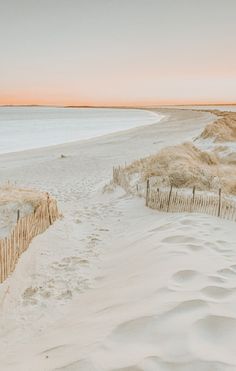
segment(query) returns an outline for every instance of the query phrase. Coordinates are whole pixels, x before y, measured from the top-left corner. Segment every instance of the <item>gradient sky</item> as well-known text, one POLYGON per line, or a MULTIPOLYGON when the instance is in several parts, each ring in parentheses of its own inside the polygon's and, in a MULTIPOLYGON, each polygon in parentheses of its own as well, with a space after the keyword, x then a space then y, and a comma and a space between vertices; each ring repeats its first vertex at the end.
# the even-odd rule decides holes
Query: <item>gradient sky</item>
POLYGON ((236 102, 236 0, 0 0, 0 104, 102 105, 152 105, 156 104, 236 102))

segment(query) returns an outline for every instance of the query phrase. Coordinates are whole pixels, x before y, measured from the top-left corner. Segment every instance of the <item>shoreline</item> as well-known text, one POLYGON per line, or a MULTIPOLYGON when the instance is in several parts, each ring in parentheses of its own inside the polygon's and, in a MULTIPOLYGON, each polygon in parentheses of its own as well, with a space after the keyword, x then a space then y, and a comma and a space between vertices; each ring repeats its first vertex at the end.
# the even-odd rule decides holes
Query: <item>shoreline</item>
MULTIPOLYGON (((67 149, 69 150, 81 144, 91 143, 96 142, 100 140, 112 139, 112 137, 123 137, 126 133, 128 134, 133 132, 138 134, 138 131, 142 132, 146 128, 154 127, 168 120, 174 113, 175 109, 164 108, 156 109, 151 108, 149 109, 144 108, 144 110, 154 113, 160 114, 163 110, 165 114, 159 116, 162 116, 159 121, 150 124, 146 124, 115 132, 108 133, 86 139, 82 139, 58 144, 41 147, 34 148, 11 152, 4 153, 0 153, 0 160, 6 157, 14 157, 17 155, 32 155, 37 154, 37 152, 42 154, 43 151, 48 152, 60 152, 61 149, 67 149)), ((195 113, 196 111, 196 115, 201 112, 206 113, 212 115, 212 121, 218 117, 208 111, 200 111, 188 110, 195 113)), ((186 112, 185 108, 177 111, 182 111, 186 112)))
MULTIPOLYGON (((64 142, 42 146, 37 147, 27 148, 20 150, 6 152, 0 153, 0 156, 5 155, 12 154, 16 154, 21 152, 25 152, 37 150, 49 149, 52 147, 56 147, 68 145, 73 144, 79 144, 80 142, 87 141, 106 136, 124 132, 128 130, 145 127, 150 125, 154 125, 162 121, 164 117, 163 115, 159 115, 158 112, 151 110, 144 110, 147 112, 151 114, 155 114, 155 115, 158 120, 158 121, 150 123, 149 122, 141 124, 142 125, 139 124, 138 119, 135 125, 127 128, 127 129, 121 128, 123 129, 118 129, 116 130, 114 125, 114 130, 106 133, 103 133, 89 137, 81 139, 69 140, 64 142)), ((131 110, 138 111, 142 111, 142 109, 134 108, 131 110)), ((51 108, 58 108, 56 107, 48 107, 51 108)), ((110 108, 107 110, 111 110, 110 108)), ((145 119, 148 120, 148 118, 145 119)))
POLYGON ((134 127, 122 130, 117 130, 117 131, 99 135, 89 138, 70 141, 48 146, 42 147, 37 147, 18 151, 2 153, 0 153, 0 157, 3 156, 11 155, 16 155, 20 153, 27 153, 36 151, 40 151, 40 152, 44 150, 50 151, 50 149, 58 149, 72 145, 78 145, 81 143, 86 142, 90 142, 94 140, 96 140, 100 138, 106 138, 118 134, 123 134, 132 130, 135 130, 139 128, 143 129, 143 128, 158 124, 163 121, 165 118, 164 116, 160 118, 160 120, 154 123, 139 125, 141 126, 134 126, 134 127))

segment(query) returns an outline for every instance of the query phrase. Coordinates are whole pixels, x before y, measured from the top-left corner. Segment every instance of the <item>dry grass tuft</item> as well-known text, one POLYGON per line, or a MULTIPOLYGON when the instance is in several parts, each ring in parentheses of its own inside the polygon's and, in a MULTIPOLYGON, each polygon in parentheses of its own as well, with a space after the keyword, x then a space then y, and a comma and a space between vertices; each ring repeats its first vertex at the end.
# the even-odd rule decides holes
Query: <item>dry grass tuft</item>
MULTIPOLYGON (((145 183, 147 179, 151 179, 153 185, 157 187, 168 187, 171 185, 176 188, 195 188, 202 191, 217 191, 220 187, 224 193, 236 195, 236 154, 226 143, 212 148, 212 151, 205 151, 198 148, 191 142, 175 146, 167 147, 156 154, 134 162, 128 166, 121 168, 114 172, 113 177, 114 183, 122 185, 126 190, 132 193, 144 194, 145 190, 145 183)), ((210 138, 215 142, 232 142, 236 141, 236 112, 223 112, 215 110, 210 112, 220 117, 219 119, 207 126, 199 137, 203 139, 210 138)))
POLYGON ((146 179, 154 178, 156 186, 163 187, 167 187, 171 185, 177 188, 191 188, 194 186, 200 190, 205 190, 209 191, 216 190, 220 187, 227 193, 236 194, 236 183, 235 160, 235 156, 230 155, 221 159, 217 153, 212 152, 202 151, 196 147, 191 143, 185 143, 177 146, 166 147, 157 154, 134 162, 130 165, 125 167, 123 171, 130 184, 134 184, 133 179, 135 179, 136 184, 144 182, 146 179))
POLYGON ((236 112, 223 112, 219 111, 215 110, 217 111, 210 111, 214 114, 220 117, 218 120, 212 123, 208 124, 200 136, 200 138, 204 139, 211 138, 216 142, 229 142, 236 141, 236 112))
POLYGON ((11 184, 7 184, 7 185, 0 187, 0 205, 6 204, 12 202, 17 202, 22 204, 27 203, 25 202, 29 203, 34 207, 36 207, 43 199, 47 198, 47 193, 34 190, 17 188, 11 184))

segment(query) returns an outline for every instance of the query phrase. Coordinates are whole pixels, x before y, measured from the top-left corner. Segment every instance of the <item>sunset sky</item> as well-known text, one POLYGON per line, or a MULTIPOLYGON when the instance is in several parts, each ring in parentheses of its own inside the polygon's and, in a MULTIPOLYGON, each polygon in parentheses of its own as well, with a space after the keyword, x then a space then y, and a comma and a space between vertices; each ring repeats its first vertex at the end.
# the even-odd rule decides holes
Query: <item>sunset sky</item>
POLYGON ((236 102, 236 0, 0 0, 0 46, 1 50, 0 67, 0 104, 94 105, 145 105, 187 103, 225 103, 236 102))

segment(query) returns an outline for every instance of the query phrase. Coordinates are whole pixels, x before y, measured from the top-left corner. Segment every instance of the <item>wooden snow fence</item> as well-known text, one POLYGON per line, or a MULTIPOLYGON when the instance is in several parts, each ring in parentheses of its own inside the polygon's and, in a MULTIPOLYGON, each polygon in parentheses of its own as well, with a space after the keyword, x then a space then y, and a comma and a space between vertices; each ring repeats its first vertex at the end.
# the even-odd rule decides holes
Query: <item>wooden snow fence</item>
POLYGON ((19 210, 17 213, 17 222, 11 232, 9 236, 5 238, 0 240, 0 283, 4 282, 4 281, 14 270, 18 260, 21 255, 28 247, 33 238, 44 231, 58 219, 59 215, 57 204, 55 200, 46 195, 45 198, 40 199, 39 204, 35 208, 33 212, 21 218, 19 210))
POLYGON ((220 217, 227 220, 236 221, 236 203, 233 199, 222 194, 221 189, 219 189, 219 194, 215 193, 197 192, 194 187, 191 194, 185 190, 180 189, 176 189, 172 187, 169 189, 154 189, 150 186, 147 180, 146 205, 151 208, 166 212, 193 212, 202 213, 214 216, 220 217))
POLYGON ((154 187, 148 178, 145 189, 137 184, 135 188, 131 186, 129 176, 125 171, 125 167, 113 168, 113 182, 122 187, 129 193, 140 196, 145 198, 146 204, 150 208, 165 212, 194 212, 207 214, 236 222, 236 201, 230 196, 223 194, 221 189, 217 192, 197 191, 195 187, 191 190, 190 188, 186 189, 175 188, 171 186, 168 188, 160 188, 154 187))

